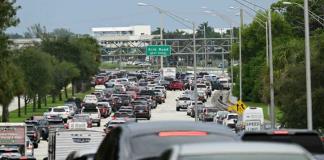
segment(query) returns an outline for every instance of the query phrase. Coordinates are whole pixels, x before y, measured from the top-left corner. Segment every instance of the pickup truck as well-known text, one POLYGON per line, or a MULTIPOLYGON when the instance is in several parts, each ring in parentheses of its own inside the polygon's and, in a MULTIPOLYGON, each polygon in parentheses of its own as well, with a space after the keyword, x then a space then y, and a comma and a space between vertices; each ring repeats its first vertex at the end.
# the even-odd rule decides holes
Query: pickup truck
POLYGON ((183 97, 179 97, 179 98, 175 100, 177 101, 176 106, 176 111, 180 111, 180 109, 187 109, 191 102, 191 98, 186 96, 181 96, 183 97))
POLYGON ((81 114, 85 114, 89 115, 92 120, 92 123, 96 123, 98 127, 100 127, 101 121, 101 116, 99 108, 95 106, 86 106, 82 108, 81 113, 81 114))

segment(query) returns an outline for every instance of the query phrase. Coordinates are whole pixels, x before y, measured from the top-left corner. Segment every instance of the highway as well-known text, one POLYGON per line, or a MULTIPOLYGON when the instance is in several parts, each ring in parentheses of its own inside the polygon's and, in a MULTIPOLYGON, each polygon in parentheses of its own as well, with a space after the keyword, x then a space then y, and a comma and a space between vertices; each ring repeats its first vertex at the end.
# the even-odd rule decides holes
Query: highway
MULTIPOLYGON (((175 107, 176 103, 175 99, 183 92, 181 91, 167 91, 167 98, 165 103, 158 105, 158 107, 157 108, 152 110, 152 115, 151 120, 139 120, 139 123, 146 123, 152 121, 168 121, 172 120, 189 121, 194 121, 194 118, 192 118, 186 115, 186 110, 182 110, 178 112, 177 112, 175 107)), ((41 141, 38 148, 34 150, 35 155, 36 159, 42 159, 46 157, 47 157, 47 153, 48 145, 47 141, 45 141, 41 140, 41 141)), ((100 127, 93 127, 92 129, 100 131, 103 131, 104 126, 110 119, 110 117, 103 119, 100 127)), ((209 98, 207 102, 204 104, 207 106, 211 105, 211 99, 213 98, 209 98)), ((217 93, 217 91, 213 93, 213 94, 217 93)))

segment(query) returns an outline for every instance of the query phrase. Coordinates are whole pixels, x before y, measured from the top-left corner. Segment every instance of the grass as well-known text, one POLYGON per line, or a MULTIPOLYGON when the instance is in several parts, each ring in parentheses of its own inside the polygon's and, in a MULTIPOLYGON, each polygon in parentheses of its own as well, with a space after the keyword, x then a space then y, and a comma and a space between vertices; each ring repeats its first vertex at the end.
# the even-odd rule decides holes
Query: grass
MULTIPOLYGON (((262 103, 248 102, 244 102, 247 106, 254 107, 260 107, 262 108, 264 113, 264 117, 266 120, 270 120, 269 112, 268 108, 269 110, 269 106, 266 104, 262 103)), ((276 116, 277 122, 282 116, 282 112, 277 108, 279 107, 275 107, 276 116)))
MULTIPOLYGON (((37 108, 37 104, 36 106, 36 110, 34 113, 32 110, 32 103, 29 103, 27 106, 27 114, 25 115, 24 113, 25 107, 22 107, 21 110, 21 117, 18 117, 18 109, 15 110, 10 112, 9 115, 9 121, 12 122, 24 122, 26 119, 31 117, 32 116, 42 116, 44 112, 48 112, 48 108, 56 106, 63 105, 65 100, 67 100, 64 95, 63 93, 62 96, 62 101, 59 101, 57 97, 55 103, 52 103, 52 97, 48 96, 47 99, 47 106, 44 106, 44 103, 42 103, 42 108, 40 109, 37 108)), ((83 99, 84 96, 92 92, 90 90, 83 93, 75 93, 75 97, 83 99)), ((68 89, 68 93, 71 93, 71 90, 68 89)), ((70 95, 69 95, 70 97, 72 96, 70 95)))

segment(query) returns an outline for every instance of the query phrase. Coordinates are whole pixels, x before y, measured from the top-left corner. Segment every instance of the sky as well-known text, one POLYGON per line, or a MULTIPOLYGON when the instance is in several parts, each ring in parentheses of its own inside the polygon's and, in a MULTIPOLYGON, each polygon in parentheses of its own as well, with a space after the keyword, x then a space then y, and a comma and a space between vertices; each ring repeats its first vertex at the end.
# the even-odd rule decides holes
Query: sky
MULTIPOLYGON (((239 16, 237 16, 239 4, 233 0, 17 0, 16 4, 21 6, 21 8, 18 12, 18 16, 20 20, 20 24, 18 26, 9 28, 6 33, 18 33, 22 34, 28 30, 26 29, 34 24, 40 24, 46 27, 48 32, 56 28, 65 28, 75 33, 86 34, 91 34, 91 27, 113 27, 137 25, 151 25, 153 30, 160 25, 159 12, 155 9, 148 6, 138 6, 137 3, 141 2, 157 6, 163 9, 190 20, 198 24, 208 21, 210 26, 218 28, 228 28, 231 21, 237 27, 239 20, 239 16), (213 10, 230 20, 226 22, 221 18, 202 12, 207 10, 213 10), (237 9, 231 9, 228 7, 234 7, 237 9)), ((166 16, 163 16, 163 22, 165 29, 170 31, 180 28, 178 29, 189 28, 181 24, 166 16)), ((267 8, 278 0, 248 0, 265 8, 267 8)), ((245 14, 244 18, 244 22, 247 23, 251 22, 252 18, 245 14)), ((252 12, 246 8, 244 9, 252 13, 252 12)))

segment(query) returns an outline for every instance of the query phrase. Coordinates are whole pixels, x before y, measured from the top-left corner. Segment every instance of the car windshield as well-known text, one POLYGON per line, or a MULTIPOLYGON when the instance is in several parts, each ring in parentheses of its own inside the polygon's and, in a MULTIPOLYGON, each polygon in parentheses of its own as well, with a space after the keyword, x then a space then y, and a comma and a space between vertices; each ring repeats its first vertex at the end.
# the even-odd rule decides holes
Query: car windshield
POLYGON ((272 154, 266 153, 257 153, 259 154, 253 153, 252 152, 248 154, 231 153, 227 154, 221 154, 223 153, 217 154, 198 155, 188 156, 182 156, 181 155, 180 160, 311 160, 306 155, 296 154, 282 154, 270 153, 272 154))

